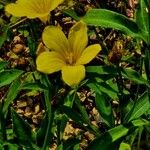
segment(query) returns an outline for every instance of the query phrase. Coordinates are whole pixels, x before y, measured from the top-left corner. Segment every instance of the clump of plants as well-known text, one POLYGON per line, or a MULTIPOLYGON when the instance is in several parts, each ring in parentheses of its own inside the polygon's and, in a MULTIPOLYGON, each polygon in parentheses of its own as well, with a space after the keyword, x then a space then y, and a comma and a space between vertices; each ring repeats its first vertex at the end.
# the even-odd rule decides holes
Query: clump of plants
POLYGON ((119 150, 144 149, 150 149, 150 45, 150 4, 149 0, 139 0, 136 4, 133 0, 127 1, 105 1, 67 0, 16 0, 15 2, 10 0, 1 0, 0 3, 0 100, 0 149, 17 150, 23 149, 38 150, 56 149, 61 150, 76 150, 80 149, 99 150, 103 150, 114 149, 119 150))

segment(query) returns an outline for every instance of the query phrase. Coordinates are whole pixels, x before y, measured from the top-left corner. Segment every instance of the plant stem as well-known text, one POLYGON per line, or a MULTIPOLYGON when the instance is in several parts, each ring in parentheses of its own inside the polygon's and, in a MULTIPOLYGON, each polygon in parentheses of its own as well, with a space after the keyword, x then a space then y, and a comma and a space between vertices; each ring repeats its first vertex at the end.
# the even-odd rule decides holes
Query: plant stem
POLYGON ((60 129, 61 123, 59 120, 57 123, 57 145, 60 145, 61 143, 60 131, 61 133, 60 129))
POLYGON ((24 18, 20 20, 16 23, 10 26, 10 28, 13 28, 17 26, 28 19, 29 18, 24 18))
MULTIPOLYGON (((150 45, 148 46, 149 45, 144 45, 145 47, 144 52, 145 56, 144 61, 145 69, 147 80, 150 84, 150 45)), ((150 88, 148 88, 148 92, 149 98, 150 100, 150 88)))
POLYGON ((122 119, 123 115, 122 117, 123 111, 122 110, 124 102, 124 98, 123 87, 123 81, 121 71, 121 67, 119 66, 119 62, 116 66, 117 66, 118 76, 117 75, 116 80, 118 88, 119 94, 118 93, 119 103, 119 108, 121 123, 122 121, 122 119))
POLYGON ((4 141, 5 137, 4 139, 5 135, 5 131, 4 133, 5 128, 3 128, 4 124, 3 126, 4 121, 2 113, 1 109, 2 111, 2 103, 0 103, 0 141, 4 141))
POLYGON ((0 2, 0 3, 4 5, 5 5, 9 2, 6 2, 2 0, 0 2))
POLYGON ((76 93, 76 97, 75 102, 82 116, 82 120, 87 124, 88 124, 89 127, 95 135, 100 135, 100 131, 99 131, 98 127, 95 126, 91 124, 89 117, 84 106, 82 106, 79 98, 76 93))
MULTIPOLYGON (((143 62, 143 57, 141 55, 140 62, 140 67, 139 74, 142 75, 143 62)), ((135 96, 135 100, 138 99, 139 89, 140 91, 140 85, 137 85, 137 88, 135 96)))
POLYGON ((116 77, 117 81, 118 90, 122 98, 123 94, 123 81, 121 71, 121 69, 118 63, 117 66, 118 76, 116 77))
POLYGON ((51 130, 53 118, 52 112, 51 103, 50 101, 52 97, 51 92, 51 85, 49 81, 47 76, 45 76, 47 75, 43 76, 42 83, 46 85, 48 87, 48 91, 47 89, 44 93, 45 100, 46 110, 48 120, 47 125, 47 129, 45 135, 44 142, 42 148, 42 150, 45 150, 50 143, 51 141, 51 135, 50 137, 51 133, 51 130))

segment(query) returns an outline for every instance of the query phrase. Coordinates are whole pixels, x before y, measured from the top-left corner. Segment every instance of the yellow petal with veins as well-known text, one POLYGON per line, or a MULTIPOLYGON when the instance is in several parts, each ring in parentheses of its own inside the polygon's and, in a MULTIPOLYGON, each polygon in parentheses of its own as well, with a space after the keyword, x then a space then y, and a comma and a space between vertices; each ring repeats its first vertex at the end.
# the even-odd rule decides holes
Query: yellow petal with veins
POLYGON ((95 45, 91 45, 86 48, 82 53, 79 59, 77 60, 76 65, 81 65, 89 63, 91 60, 95 58, 97 54, 101 51, 101 46, 98 44, 93 44, 95 45))
POLYGON ((62 69, 62 68, 65 64, 65 63, 62 58, 57 52, 52 52, 46 51, 41 53, 40 53, 37 58, 36 60, 37 70, 44 73, 49 74, 54 73, 52 72, 56 72, 62 69))
POLYGON ((71 48, 71 49, 74 53, 76 59, 80 56, 82 52, 85 48, 86 47, 88 42, 87 27, 85 23, 81 21, 78 22, 70 29, 68 38, 71 48))
POLYGON ((25 17, 25 16, 32 19, 35 18, 39 18, 43 21, 45 22, 45 19, 47 19, 49 14, 51 10, 55 9, 59 4, 63 2, 63 0, 17 0, 16 3, 11 3, 7 5, 6 4, 5 10, 9 13, 15 16, 20 17, 25 17))
POLYGON ((60 28, 53 26, 47 26, 44 30, 42 36, 43 41, 46 46, 50 49, 58 52, 63 55, 65 55, 65 54, 69 48, 69 44, 67 39, 63 32, 62 32, 60 28))
POLYGON ((85 67, 83 65, 80 65, 76 66, 63 66, 62 71, 62 78, 66 84, 70 86, 74 86, 78 85, 81 81, 82 80, 84 79, 85 75, 85 67))

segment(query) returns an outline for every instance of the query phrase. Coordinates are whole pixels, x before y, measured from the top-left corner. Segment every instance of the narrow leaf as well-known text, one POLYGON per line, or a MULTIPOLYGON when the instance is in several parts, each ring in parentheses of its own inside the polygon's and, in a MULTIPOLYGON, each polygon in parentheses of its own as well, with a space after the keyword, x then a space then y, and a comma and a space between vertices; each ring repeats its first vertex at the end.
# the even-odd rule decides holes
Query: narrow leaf
POLYGON ((110 127, 113 127, 114 125, 114 120, 112 110, 110 103, 105 97, 103 94, 96 93, 96 96, 95 100, 96 104, 96 108, 97 108, 100 114, 104 120, 106 124, 110 127))
POLYGON ((128 122, 134 119, 138 118, 144 114, 150 107, 149 96, 148 97, 148 92, 145 92, 145 93, 141 95, 137 101, 135 103, 133 107, 130 112, 129 112, 125 118, 125 122, 127 122, 128 120, 128 122))
POLYGON ((150 124, 149 121, 142 119, 138 119, 133 121, 128 124, 124 125, 120 125, 109 130, 100 136, 96 138, 96 139, 92 141, 88 148, 88 150, 106 150, 111 149, 111 146, 118 140, 123 137, 127 135, 130 129, 132 130, 130 131, 133 131, 133 127, 138 127, 146 125, 149 125, 150 124))
POLYGON ((5 70, 1 72, 0 73, 0 87, 4 86, 9 84, 20 76, 23 72, 23 71, 15 69, 10 69, 12 70, 5 70))
POLYGON ((99 83, 93 82, 89 83, 87 83, 87 86, 92 89, 96 92, 101 94, 101 92, 105 93, 106 94, 113 99, 118 98, 117 91, 114 89, 108 84, 104 82, 99 83))
POLYGON ((42 83, 45 87, 46 86, 47 89, 50 89, 48 90, 44 90, 44 97, 46 109, 46 118, 44 119, 47 119, 43 121, 47 123, 46 126, 45 125, 43 129, 42 126, 40 131, 45 133, 41 135, 43 135, 43 136, 39 138, 41 138, 41 142, 43 142, 42 145, 43 143, 42 148, 42 150, 44 150, 48 147, 49 147, 50 144, 52 139, 52 125, 54 117, 54 114, 51 108, 52 91, 52 86, 50 82, 49 81, 48 76, 44 75, 43 75, 41 79, 41 85, 42 83))
POLYGON ((117 70, 114 66, 110 65, 111 66, 106 65, 108 66, 90 66, 86 67, 86 72, 91 73, 96 73, 100 75, 106 75, 111 74, 116 75, 117 74, 117 70))
POLYGON ((28 90, 47 90, 47 87, 40 83, 36 82, 34 83, 24 83, 21 88, 21 89, 28 90))
POLYGON ((74 150, 74 147, 75 145, 80 143, 81 141, 78 139, 72 138, 67 139, 69 140, 64 141, 63 145, 63 149, 65 150, 69 150, 73 149, 74 150))
POLYGON ((129 129, 123 126, 124 125, 119 125, 121 126, 118 126, 109 130, 99 137, 97 138, 93 141, 91 143, 88 148, 88 150, 106 150, 110 149, 110 145, 114 143, 113 142, 117 141, 119 139, 124 136, 128 133, 129 129))
POLYGON ((1 48, 7 38, 7 34, 9 27, 10 26, 6 25, 2 27, 1 26, 0 37, 0 46, 1 48))
POLYGON ((134 127, 140 127, 146 125, 150 125, 150 122, 148 120, 142 119, 136 119, 138 120, 134 120, 131 122, 134 127))
POLYGON ((129 69, 125 68, 127 69, 122 69, 121 72, 124 77, 132 81, 133 81, 138 84, 144 84, 148 86, 149 87, 150 87, 149 83, 137 72, 135 70, 131 69, 127 68, 129 69))
POLYGON ((131 150, 131 146, 129 144, 122 142, 120 145, 119 150, 131 150))
POLYGON ((64 10, 63 13, 69 16, 70 16, 76 20, 80 20, 80 17, 75 13, 76 12, 71 9, 66 9, 68 10, 64 10))
POLYGON ((99 26, 107 28, 111 28, 119 30, 125 33, 130 36, 135 37, 141 37, 141 32, 139 28, 136 23, 125 16, 119 13, 114 12, 109 10, 103 9, 92 9, 87 12, 87 14, 83 17, 83 21, 87 23, 88 25, 95 26, 99 26))
POLYGON ((74 110, 67 106, 62 106, 61 109, 61 111, 65 113, 66 115, 77 123, 82 126, 84 122, 86 124, 87 123, 84 119, 83 121, 81 115, 74 110))
POLYGON ((11 104, 18 94, 20 90, 21 85, 21 81, 19 80, 15 80, 11 85, 9 88, 5 101, 4 106, 3 104, 2 112, 5 113, 6 113, 10 104, 11 104))
POLYGON ((149 38, 148 40, 150 44, 150 14, 149 14, 150 12, 148 12, 150 9, 149 7, 148 9, 148 2, 147 4, 146 0, 139 0, 139 7, 137 8, 136 17, 136 22, 140 29, 142 30, 143 34, 144 34, 149 38))
POLYGON ((0 71, 4 69, 8 64, 8 62, 4 61, 0 61, 0 71))
POLYGON ((32 130, 29 124, 22 119, 12 108, 12 113, 13 129, 15 134, 20 144, 27 146, 31 146, 31 143, 34 141, 33 136, 32 130))

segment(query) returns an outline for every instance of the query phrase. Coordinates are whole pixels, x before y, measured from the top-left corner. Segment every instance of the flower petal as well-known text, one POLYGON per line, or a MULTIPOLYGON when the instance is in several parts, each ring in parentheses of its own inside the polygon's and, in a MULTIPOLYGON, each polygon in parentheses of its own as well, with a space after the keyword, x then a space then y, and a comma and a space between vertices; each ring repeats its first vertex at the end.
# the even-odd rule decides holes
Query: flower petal
POLYGON ((40 55, 38 54, 42 53, 46 51, 48 51, 50 50, 46 47, 45 46, 41 41, 38 45, 36 52, 36 55, 40 55))
POLYGON ((93 44, 95 45, 91 45, 86 48, 82 53, 80 58, 77 60, 76 65, 81 65, 89 63, 95 56, 96 58, 96 56, 101 50, 101 46, 98 44, 93 44))
POLYGON ((75 54, 77 59, 85 48, 88 42, 87 27, 85 23, 81 21, 79 22, 78 22, 74 25, 72 27, 69 32, 69 34, 68 38, 71 48, 71 50, 75 51, 74 52, 74 56, 75 54))
POLYGON ((65 35, 61 30, 59 27, 51 26, 47 26, 44 30, 42 36, 43 41, 44 43, 49 49, 54 50, 62 54, 63 56, 65 53, 69 48, 69 44, 67 39, 65 35))
POLYGON ((37 70, 44 73, 51 74, 51 73, 59 71, 65 64, 65 63, 62 58, 57 52, 52 52, 47 51, 40 53, 37 58, 36 60, 37 70))
POLYGON ((14 16, 18 17, 27 16, 28 12, 28 10, 26 6, 20 7, 23 6, 18 4, 20 3, 13 3, 6 5, 5 10, 6 11, 14 16))
POLYGON ((12 3, 8 4, 5 8, 6 11, 15 16, 20 17, 21 17, 25 16, 29 18, 37 18, 37 17, 44 21, 48 18, 48 15, 50 11, 54 9, 62 2, 64 1, 62 0, 55 0, 55 2, 52 2, 52 0, 29 0, 31 1, 27 0, 17 0, 16 3, 12 3))
POLYGON ((62 78, 66 84, 70 86, 74 86, 80 83, 80 81, 84 79, 85 75, 85 67, 83 65, 79 65, 77 66, 63 66, 62 71, 62 78))

